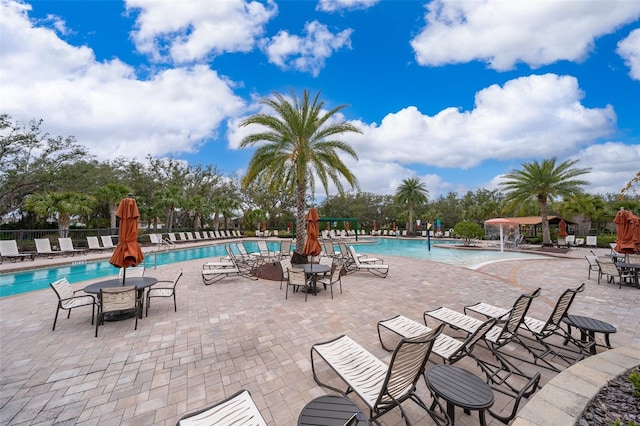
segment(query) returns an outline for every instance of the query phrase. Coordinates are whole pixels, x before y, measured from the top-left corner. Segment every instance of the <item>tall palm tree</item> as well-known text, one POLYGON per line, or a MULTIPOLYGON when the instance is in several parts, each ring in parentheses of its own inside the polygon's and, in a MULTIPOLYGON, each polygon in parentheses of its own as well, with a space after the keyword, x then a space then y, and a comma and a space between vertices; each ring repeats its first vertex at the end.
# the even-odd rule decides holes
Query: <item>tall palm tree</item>
POLYGON ((548 202, 552 201, 557 197, 567 197, 581 191, 581 186, 588 184, 587 181, 576 179, 576 177, 589 173, 590 168, 572 168, 579 160, 568 160, 556 165, 558 159, 554 157, 546 160, 523 163, 523 170, 513 170, 505 175, 505 181, 500 184, 507 191, 506 200, 511 204, 526 202, 527 200, 536 199, 539 205, 542 223, 543 245, 552 245, 551 241, 547 209, 548 202))
POLYGON ((156 194, 156 201, 157 205, 163 207, 165 210, 166 221, 165 225, 168 233, 172 232, 174 221, 175 209, 181 207, 184 199, 183 190, 180 186, 172 185, 156 194))
POLYGON ((86 194, 69 191, 64 192, 48 192, 32 194, 25 199, 25 208, 40 216, 47 218, 52 216, 57 218, 60 237, 67 237, 72 215, 87 215, 91 213, 96 202, 95 198, 86 194))
POLYGON ((324 101, 319 101, 320 91, 311 99, 308 91, 304 90, 301 100, 292 92, 292 101, 278 93, 260 102, 274 111, 273 115, 261 113, 249 117, 241 122, 241 126, 258 125, 265 128, 245 137, 240 144, 241 148, 260 144, 253 155, 242 183, 245 188, 253 182, 257 182, 267 189, 276 193, 281 191, 296 196, 296 248, 301 251, 305 241, 305 196, 309 187, 314 191, 315 178, 319 179, 327 194, 330 179, 341 194, 345 193, 339 177, 343 177, 353 188, 357 186, 356 178, 339 157, 340 152, 345 153, 357 160, 357 155, 350 145, 335 138, 338 135, 349 132, 362 133, 359 129, 335 116, 347 105, 341 105, 328 111, 323 111, 324 101))
POLYGON ((413 211, 416 204, 424 204, 427 200, 428 191, 424 183, 418 178, 408 178, 403 180, 401 185, 398 188, 395 195, 397 203, 408 204, 409 212, 408 225, 407 230, 409 234, 413 233, 413 211))
POLYGON ((130 193, 131 189, 124 185, 116 183, 107 183, 106 185, 99 187, 95 190, 95 196, 100 200, 108 203, 110 218, 110 226, 113 230, 117 227, 116 214, 120 201, 130 193))

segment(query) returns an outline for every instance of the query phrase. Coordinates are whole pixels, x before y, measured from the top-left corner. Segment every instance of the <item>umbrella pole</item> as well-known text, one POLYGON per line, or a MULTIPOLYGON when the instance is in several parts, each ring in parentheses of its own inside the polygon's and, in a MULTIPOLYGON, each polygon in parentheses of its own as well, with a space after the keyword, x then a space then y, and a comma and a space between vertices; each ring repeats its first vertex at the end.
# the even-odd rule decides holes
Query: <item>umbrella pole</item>
POLYGON ((123 270, 123 276, 122 285, 124 288, 126 276, 126 269, 128 268, 124 267, 123 270))
POLYGON ((500 224, 500 251, 503 252, 504 248, 504 241, 503 226, 504 225, 500 224))

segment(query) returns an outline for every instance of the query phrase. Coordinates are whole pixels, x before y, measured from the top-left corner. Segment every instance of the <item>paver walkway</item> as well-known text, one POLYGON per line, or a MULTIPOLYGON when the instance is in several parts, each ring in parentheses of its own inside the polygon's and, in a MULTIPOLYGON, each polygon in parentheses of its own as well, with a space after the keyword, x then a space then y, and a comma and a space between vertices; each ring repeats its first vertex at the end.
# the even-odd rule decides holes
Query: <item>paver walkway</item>
MULTIPOLYGON (((619 331, 610 338, 615 347, 640 342, 640 289, 602 284, 598 286, 594 277, 588 282, 585 249, 570 251, 566 256, 537 260, 495 262, 474 270, 434 262, 384 256, 392 271, 385 280, 364 272, 343 276, 343 295, 335 288, 333 301, 325 291, 305 302, 302 294, 293 294, 286 301, 278 282, 229 278, 205 287, 199 275, 203 259, 148 269, 146 275, 169 280, 180 266, 185 274, 177 290, 178 310, 174 312, 171 300, 153 299, 148 317, 140 320, 136 331, 132 320, 105 324, 95 339, 89 309, 74 309, 70 319, 60 317, 54 333, 51 329, 57 299, 50 289, 0 299, 0 424, 173 425, 182 414, 218 401, 242 388, 248 389, 269 425, 295 425, 302 407, 313 398, 331 392, 316 385, 312 377, 309 351, 312 345, 346 333, 375 355, 388 362, 391 356, 379 346, 376 322, 400 314, 421 321, 424 310, 445 306, 461 310, 463 306, 481 300, 508 307, 518 295, 542 286, 542 296, 533 302, 529 315, 545 319, 562 290, 587 282, 587 289, 577 296, 570 313, 595 317, 614 324, 619 331)), ((431 424, 420 409, 409 401, 406 409, 415 424, 431 424)), ((397 409, 381 418, 383 425, 404 425, 397 409)), ((477 415, 467 416, 460 411, 456 416, 457 425, 477 424, 477 415)), ((426 401, 430 401, 424 381, 419 382, 419 392, 426 401)), ((543 385, 556 374, 543 369, 543 385)), ((464 360, 457 364, 473 371, 474 365, 464 360)), ((495 408, 500 409, 506 402, 498 396, 495 408)), ((490 425, 501 424, 489 416, 490 425)), ((79 289, 93 281, 74 285, 79 289)))

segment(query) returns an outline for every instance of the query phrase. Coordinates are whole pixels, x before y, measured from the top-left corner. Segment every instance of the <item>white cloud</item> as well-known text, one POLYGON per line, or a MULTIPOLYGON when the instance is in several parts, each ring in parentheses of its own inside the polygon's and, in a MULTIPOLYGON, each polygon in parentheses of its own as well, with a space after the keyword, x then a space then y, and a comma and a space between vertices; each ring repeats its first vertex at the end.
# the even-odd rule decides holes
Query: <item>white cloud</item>
POLYGON ((629 74, 633 80, 640 80, 640 29, 635 29, 630 33, 628 37, 618 43, 616 52, 624 59, 627 66, 629 66, 630 70, 629 74))
POLYGON ((470 111, 461 111, 455 108, 447 108, 432 116, 422 114, 416 107, 410 106, 386 116, 379 125, 358 123, 364 130, 364 135, 348 135, 349 141, 364 158, 383 158, 403 164, 419 164, 466 169, 476 166, 489 159, 505 160, 538 158, 566 155, 595 140, 611 133, 615 125, 616 117, 612 107, 596 108, 586 108, 580 102, 583 95, 575 78, 550 74, 528 76, 509 81, 503 86, 493 85, 478 92, 475 98, 475 108, 470 111), (429 152, 429 156, 415 156, 416 152, 429 152))
POLYGON ((132 33, 132 37, 139 51, 148 55, 156 61, 166 60, 167 56, 176 63, 197 61, 226 52, 248 52, 255 46, 257 38, 263 36, 265 24, 277 14, 277 7, 272 0, 267 0, 265 4, 256 1, 230 0, 212 2, 208 0, 170 1, 126 0, 128 10, 139 12, 136 24, 138 29, 132 33))
POLYGON ((333 12, 341 10, 357 10, 366 9, 372 7, 377 4, 381 0, 319 0, 316 10, 327 12, 333 12))
POLYGON ((324 67, 325 61, 334 52, 344 47, 351 48, 350 36, 353 30, 347 29, 335 34, 331 33, 327 27, 317 21, 305 23, 304 37, 290 34, 286 31, 282 30, 272 38, 264 41, 263 48, 268 57, 270 62, 283 69, 293 69, 304 72, 308 72, 315 76, 319 75, 320 70, 324 67))
POLYGON ((205 138, 214 134, 223 120, 239 112, 245 102, 233 94, 229 82, 205 66, 199 66, 162 71, 145 80, 137 79, 133 68, 117 60, 98 63, 90 48, 72 46, 59 39, 52 30, 34 27, 27 15, 29 7, 18 3, 2 2, 3 23, 1 36, 0 65, 2 81, 0 96, 3 100, 2 110, 16 120, 26 123, 33 119, 44 119, 43 130, 54 135, 72 135, 100 159, 111 159, 119 155, 143 159, 146 155, 161 156, 174 153, 195 151, 205 138))
POLYGON ((487 0, 480 1, 434 0, 427 5, 426 26, 411 42, 418 62, 423 65, 435 66, 479 60, 487 62, 491 68, 498 70, 509 70, 518 62, 523 62, 532 67, 538 67, 561 60, 583 61, 593 48, 594 38, 614 32, 619 26, 637 19, 640 15, 640 1, 577 1, 569 0, 521 1, 487 0))
POLYGON ((630 181, 640 169, 640 145, 628 145, 618 142, 608 142, 603 144, 592 145, 582 150, 573 157, 580 160, 579 167, 587 167, 591 168, 591 173, 584 179, 590 181, 587 192, 600 194, 615 193, 619 193, 626 183, 630 181))

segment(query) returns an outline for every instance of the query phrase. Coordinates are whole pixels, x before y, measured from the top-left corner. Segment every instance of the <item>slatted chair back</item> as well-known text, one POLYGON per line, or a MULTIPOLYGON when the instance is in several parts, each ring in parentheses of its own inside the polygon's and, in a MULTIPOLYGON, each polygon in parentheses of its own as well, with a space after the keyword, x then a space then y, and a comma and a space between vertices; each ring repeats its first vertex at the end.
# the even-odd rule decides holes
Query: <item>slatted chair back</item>
POLYGON ((122 286, 120 287, 104 288, 100 289, 100 302, 98 310, 98 317, 96 324, 95 337, 98 337, 98 326, 104 323, 105 314, 110 313, 117 313, 129 310, 135 310, 135 329, 137 330, 138 317, 141 315, 139 299, 138 299, 136 286, 122 286))
POLYGON ((70 316, 72 308, 91 305, 92 307, 92 325, 94 320, 94 315, 96 303, 94 296, 92 295, 83 294, 76 296, 75 293, 67 279, 64 277, 50 284, 50 285, 58 297, 58 302, 52 330, 55 331, 58 314, 60 309, 68 310, 68 319, 70 316))
POLYGON ((52 253, 51 245, 50 244, 50 240, 47 238, 41 238, 39 239, 34 239, 36 247, 36 251, 41 254, 47 254, 52 253))
POLYGON ((97 236, 86 236, 88 247, 89 249, 94 250, 100 250, 104 248, 102 247, 101 247, 97 236))
POLYGON ((257 243, 258 249, 261 257, 265 257, 266 258, 270 257, 270 252, 266 243, 266 241, 262 240, 258 240, 257 243))
POLYGON ((122 278, 124 277, 128 278, 137 277, 144 277, 145 267, 143 266, 135 266, 137 267, 120 268, 118 274, 118 278, 122 278))
POLYGON ((584 282, 580 286, 575 289, 568 289, 563 292, 557 301, 551 313, 540 334, 545 335, 551 334, 561 327, 561 319, 566 316, 569 309, 577 293, 584 291, 585 287, 584 282))
POLYGON ((115 248, 114 244, 113 246, 113 241, 110 235, 106 235, 108 236, 101 236, 103 247, 108 248, 115 248))
MULTIPOLYGON (((285 299, 288 299, 288 289, 290 286, 294 287, 294 290, 298 289, 307 285, 306 275, 304 270, 289 267, 287 271, 287 286, 285 294, 285 299)), ((305 303, 307 300, 307 295, 309 294, 305 292, 305 303)))
POLYGON ((248 426, 268 426, 252 399, 248 390, 242 390, 228 398, 211 406, 186 415, 180 418, 176 426, 198 426, 221 425, 248 426))
POLYGON ((424 334, 413 337, 403 337, 393 352, 385 380, 384 380, 382 388, 374 405, 376 411, 383 412, 389 408, 394 407, 400 402, 410 397, 415 390, 417 382, 424 371, 425 365, 430 355, 435 340, 445 326, 442 323, 439 327, 424 334))
POLYGON ((281 241, 280 246, 280 254, 279 252, 280 258, 291 256, 291 253, 292 244, 291 240, 283 240, 285 241, 281 241))
POLYGON ((329 241, 322 241, 321 244, 323 250, 326 256, 334 257, 335 255, 335 251, 333 243, 329 241))
POLYGON ((468 336, 458 350, 448 357, 447 361, 452 364, 458 361, 468 355, 473 357, 475 360, 475 357, 471 355, 476 343, 484 339, 487 333, 493 328, 497 321, 497 318, 489 318, 483 323, 472 333, 468 336))
POLYGON ((56 293, 61 302, 62 307, 65 308, 71 303, 70 299, 74 297, 73 289, 67 279, 63 277, 52 283, 50 285, 56 293))
POLYGON ((510 338, 518 333, 518 331, 525 319, 526 314, 531 304, 533 299, 541 294, 541 288, 538 288, 530 294, 523 294, 518 297, 514 303, 513 308, 510 310, 505 322, 503 330, 499 339, 510 338))
POLYGON ((282 271, 282 274, 280 282, 280 289, 282 289, 282 286, 283 282, 288 280, 288 269, 291 268, 291 260, 288 256, 279 260, 282 271))
POLYGON ((0 255, 3 256, 19 256, 19 252, 16 240, 1 240, 0 243, 0 255))

